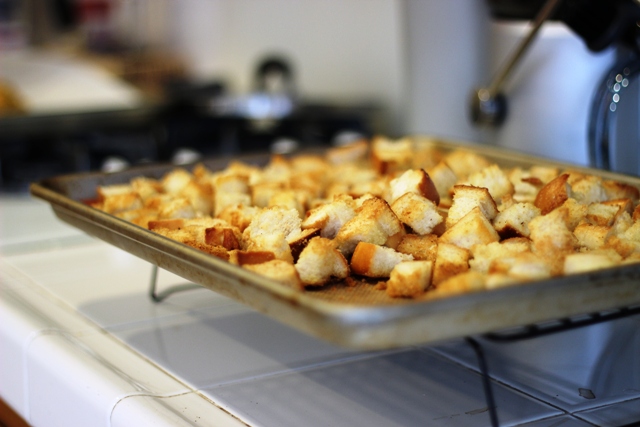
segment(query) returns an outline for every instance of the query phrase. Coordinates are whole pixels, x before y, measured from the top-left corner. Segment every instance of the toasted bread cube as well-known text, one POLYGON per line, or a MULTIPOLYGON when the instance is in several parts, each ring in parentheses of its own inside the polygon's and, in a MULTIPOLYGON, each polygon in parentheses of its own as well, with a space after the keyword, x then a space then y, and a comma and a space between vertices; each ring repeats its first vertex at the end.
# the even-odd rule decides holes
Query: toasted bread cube
POLYGON ((491 261, 488 272, 490 275, 497 274, 503 274, 518 280, 518 281, 539 280, 545 279, 551 277, 552 273, 552 265, 545 259, 529 251, 525 251, 511 256, 496 258, 491 261))
POLYGON ((411 166, 413 154, 411 139, 406 138, 394 140, 378 136, 373 139, 371 147, 371 161, 374 169, 381 174, 385 174, 406 169, 411 166))
POLYGON ((453 192, 453 202, 448 212, 446 223, 446 229, 451 227, 476 207, 478 206, 487 219, 493 220, 498 212, 496 203, 490 194, 488 188, 465 185, 455 185, 452 190, 453 192))
POLYGON ((256 234, 249 238, 243 232, 243 236, 241 249, 248 251, 264 251, 273 252, 276 258, 287 262, 293 264, 294 261, 290 246, 283 232, 279 231, 275 231, 268 234, 256 234))
POLYGON ((195 237, 192 231, 184 229, 177 229, 159 228, 154 230, 154 232, 171 239, 192 247, 201 251, 225 260, 229 258, 228 252, 224 247, 216 245, 210 245, 204 242, 203 239, 199 239, 195 237))
POLYGON ((179 194, 183 197, 189 200, 198 215, 203 215, 210 216, 213 212, 213 187, 208 183, 201 184, 191 179, 182 189, 179 194))
POLYGON ((162 185, 158 180, 150 178, 144 177, 137 177, 131 180, 131 186, 135 192, 137 192, 143 201, 162 192, 162 185))
POLYGON ((436 140, 431 137, 419 136, 411 137, 413 150, 412 164, 412 168, 417 169, 425 169, 433 167, 439 163, 440 161, 444 159, 444 154, 436 144, 436 140))
POLYGON ((305 215, 306 211, 305 207, 306 203, 305 197, 302 193, 291 190, 283 190, 273 195, 269 200, 267 205, 268 207, 277 206, 289 209, 295 209, 298 213, 301 218, 305 215))
POLYGON ((606 201, 608 197, 606 192, 601 178, 593 175, 587 175, 571 184, 572 192, 573 197, 579 202, 583 204, 588 204, 606 201))
POLYGON ((467 271, 469 268, 469 264, 470 252, 466 249, 457 246, 452 244, 442 242, 438 244, 432 282, 436 286, 440 283, 448 278, 467 271))
POLYGON ((588 252, 584 253, 575 253, 567 255, 564 260, 564 274, 574 274, 612 267, 618 264, 615 260, 605 254, 597 253, 591 253, 588 252))
POLYGON ((640 198, 640 191, 636 187, 629 184, 623 183, 618 182, 613 180, 603 180, 602 185, 606 194, 606 198, 609 200, 622 199, 629 199, 633 202, 637 202, 640 198))
POLYGON ((293 265, 278 259, 273 260, 258 264, 244 264, 242 267, 248 270, 266 277, 292 288, 300 290, 305 289, 296 270, 293 265))
POLYGON ((164 176, 160 181, 164 192, 170 194, 179 194, 194 178, 192 174, 186 170, 182 168, 176 168, 164 175, 164 176))
POLYGON ((298 215, 298 212, 294 209, 289 209, 276 206, 262 209, 254 216, 250 224, 243 232, 243 240, 251 240, 259 236, 277 233, 282 233, 285 239, 294 238, 300 234, 302 221, 298 215))
POLYGON ((433 182, 427 173, 422 169, 409 169, 397 178, 391 180, 389 184, 390 188, 390 195, 387 201, 392 204, 406 193, 414 193, 424 197, 432 201, 437 207, 440 198, 437 190, 433 182))
POLYGON ((463 248, 468 249, 477 244, 487 244, 495 241, 499 241, 500 239, 498 234, 489 221, 481 211, 480 207, 475 207, 454 225, 446 231, 440 238, 440 242, 451 243, 463 248))
POLYGON ((253 185, 250 190, 251 198, 251 204, 258 207, 264 208, 269 206, 269 201, 275 196, 286 189, 288 186, 281 182, 261 182, 253 185))
POLYGON ((339 250, 346 256, 351 255, 359 242, 366 242, 378 245, 386 245, 392 247, 396 247, 400 240, 406 233, 402 223, 391 209, 387 202, 379 198, 375 197, 373 198, 368 198, 357 211, 355 216, 341 227, 335 238, 339 250))
POLYGON ((326 153, 326 157, 329 162, 334 165, 356 162, 364 158, 367 154, 369 150, 369 144, 365 139, 361 139, 345 145, 328 149, 326 153))
POLYGON ((602 203, 594 203, 590 204, 587 208, 586 219, 590 224, 602 226, 607 226, 607 227, 612 225, 621 207, 617 205, 613 205, 609 203, 604 202, 602 203))
POLYGON ((577 243, 576 239, 572 232, 566 226, 567 214, 565 210, 559 210, 548 214, 539 216, 531 220, 529 224, 530 236, 529 236, 533 243, 534 252, 547 254, 572 252, 577 243))
POLYGON ((640 242, 635 241, 622 237, 614 235, 610 235, 606 241, 606 247, 614 249, 615 251, 623 257, 626 258, 640 252, 640 242))
POLYGON ((511 195, 514 193, 514 189, 513 185, 503 170, 495 164, 493 164, 479 171, 469 175, 468 182, 473 186, 487 188, 491 196, 495 200, 500 200, 507 195, 511 195))
POLYGON ((580 203, 573 198, 568 198, 562 205, 557 208, 558 211, 563 211, 565 212, 561 215, 565 224, 570 231, 573 231, 580 223, 584 222, 587 214, 588 206, 580 203))
POLYGON ((214 216, 219 217, 223 211, 229 207, 238 206, 238 205, 251 206, 251 196, 247 194, 243 193, 237 193, 216 191, 214 197, 214 216))
POLYGON ((450 277, 438 284, 434 292, 434 296, 440 297, 449 296, 478 291, 485 289, 486 275, 476 271, 469 271, 450 277))
POLYGON ((148 222, 148 229, 153 231, 154 230, 162 228, 173 230, 184 228, 185 224, 185 218, 175 218, 173 219, 158 219, 148 222))
POLYGON ((259 264, 276 259, 275 254, 269 251, 255 251, 233 250, 228 251, 229 257, 229 262, 233 264, 242 266, 249 264, 259 264))
POLYGON ((514 193, 513 198, 518 202, 533 202, 539 190, 544 184, 539 178, 533 177, 529 171, 525 171, 520 168, 514 168, 509 171, 507 175, 514 188, 514 193))
POLYGON ((456 149, 445 156, 445 161, 449 166, 457 177, 466 177, 482 170, 490 166, 491 164, 484 156, 465 149, 456 149))
POLYGON ((500 273, 493 273, 486 276, 485 284, 485 288, 489 290, 494 289, 510 286, 516 285, 521 283, 525 280, 519 278, 500 273))
POLYGON ((441 199, 441 200, 449 197, 449 190, 456 184, 458 177, 450 166, 442 160, 435 166, 431 168, 427 171, 432 180, 441 199))
POLYGON ((332 278, 343 279, 349 275, 349 264, 342 254, 335 248, 335 244, 331 240, 320 237, 316 237, 311 239, 301 253, 295 265, 301 280, 305 286, 318 286, 323 285, 330 281, 332 278))
POLYGON ((311 239, 315 238, 320 236, 320 229, 312 228, 308 229, 304 229, 297 235, 290 237, 288 240, 294 262, 297 262, 300 254, 304 249, 307 245, 311 239))
POLYGON ((386 291, 387 295, 394 297, 416 297, 423 294, 430 285, 432 270, 432 262, 428 261, 405 261, 396 264, 390 274, 390 278, 387 282, 386 291))
POLYGON ((342 226, 356 215, 356 206, 355 202, 351 196, 344 194, 333 198, 332 202, 318 207, 311 210, 306 213, 306 217, 302 222, 302 228, 317 228, 321 230, 321 237, 334 238, 342 226))
POLYGON ((469 260, 469 265, 472 270, 478 271, 483 273, 487 273, 493 260, 505 257, 512 257, 520 253, 530 251, 531 247, 530 240, 523 238, 513 238, 498 242, 493 242, 483 245, 474 245, 471 249, 472 259, 469 260))
POLYGON ((438 244, 436 235, 433 234, 427 235, 406 234, 402 239, 396 249, 399 252, 412 255, 415 260, 422 260, 435 261, 436 257, 438 244))
POLYGON ((541 188, 536 197, 534 203, 534 205, 540 209, 542 215, 545 215, 563 204, 571 195, 571 187, 567 182, 570 176, 571 175, 565 173, 557 177, 541 188))
POLYGON ((229 205, 222 209, 216 217, 226 221, 229 224, 238 228, 242 232, 245 230, 255 216, 260 212, 260 208, 242 204, 236 204, 234 205, 229 205))
POLYGON ((413 261, 413 256, 400 253, 391 248, 365 242, 359 242, 354 251, 351 261, 351 269, 353 273, 367 277, 378 278, 389 277, 391 272, 396 264, 405 261, 413 261))
POLYGON ((134 191, 132 190, 125 193, 116 193, 114 192, 102 193, 107 195, 103 197, 101 208, 104 211, 111 214, 115 214, 127 211, 139 209, 143 208, 143 203, 141 197, 134 191))
POLYGON ((229 226, 217 225, 216 226, 205 228, 204 233, 205 237, 204 238, 206 243, 215 245, 222 246, 228 250, 240 249, 241 233, 236 227, 229 226))
POLYGON ((176 197, 169 201, 162 204, 158 209, 158 219, 184 218, 195 218, 197 214, 193 206, 187 198, 181 197, 176 197))
POLYGON ((438 224, 442 223, 443 219, 438 210, 436 204, 430 200, 416 193, 406 193, 396 200, 391 206, 392 211, 396 214, 399 220, 410 227, 414 231, 418 234, 423 235, 430 234, 438 224))
POLYGON ((587 223, 582 223, 575 228, 574 232, 579 246, 592 250, 603 248, 611 230, 611 227, 600 225, 595 225, 587 223))
POLYGON ((534 218, 540 215, 540 210, 530 202, 514 204, 497 214, 494 220, 494 227, 502 239, 507 239, 513 237, 528 237, 530 233, 528 226, 529 222, 534 218))

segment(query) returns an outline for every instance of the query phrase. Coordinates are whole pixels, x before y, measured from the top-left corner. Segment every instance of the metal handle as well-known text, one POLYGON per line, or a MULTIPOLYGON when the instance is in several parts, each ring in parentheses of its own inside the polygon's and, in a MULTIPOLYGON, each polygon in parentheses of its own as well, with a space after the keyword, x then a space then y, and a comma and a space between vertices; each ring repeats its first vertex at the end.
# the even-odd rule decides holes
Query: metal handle
POLYGON ((533 41, 542 25, 557 7, 561 0, 547 0, 533 22, 533 25, 526 37, 523 39, 496 75, 488 87, 479 89, 474 92, 471 103, 471 115, 473 122, 479 125, 483 125, 498 126, 503 123, 506 117, 507 105, 505 96, 501 93, 501 89, 504 83, 533 41))

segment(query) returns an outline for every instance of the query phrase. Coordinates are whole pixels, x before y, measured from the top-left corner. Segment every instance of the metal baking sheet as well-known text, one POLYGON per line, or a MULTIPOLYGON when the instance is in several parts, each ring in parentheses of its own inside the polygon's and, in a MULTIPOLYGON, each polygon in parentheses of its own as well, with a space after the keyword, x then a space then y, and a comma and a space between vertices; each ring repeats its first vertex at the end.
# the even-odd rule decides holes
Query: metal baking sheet
MULTIPOLYGON (((391 298, 371 284, 364 281, 353 287, 339 282, 316 290, 298 291, 257 275, 219 259, 88 206, 84 201, 96 198, 96 186, 124 183, 137 176, 160 177, 176 166, 163 165, 143 167, 110 174, 98 173, 80 174, 56 177, 32 184, 30 193, 50 203, 55 214, 64 222, 188 280, 237 300, 290 326, 338 345, 359 349, 385 349, 427 343, 490 332, 562 318, 640 304, 640 264, 623 266, 581 274, 531 282, 521 285, 437 299, 426 297, 416 300, 391 298)), ((474 151, 504 167, 540 165, 547 165, 580 170, 640 187, 638 178, 568 165, 490 147, 448 142, 437 143, 444 152, 460 147, 474 151)), ((217 159, 203 163, 212 170, 223 169, 231 159, 217 159)), ((249 163, 264 164, 269 160, 267 155, 240 158, 249 163)))

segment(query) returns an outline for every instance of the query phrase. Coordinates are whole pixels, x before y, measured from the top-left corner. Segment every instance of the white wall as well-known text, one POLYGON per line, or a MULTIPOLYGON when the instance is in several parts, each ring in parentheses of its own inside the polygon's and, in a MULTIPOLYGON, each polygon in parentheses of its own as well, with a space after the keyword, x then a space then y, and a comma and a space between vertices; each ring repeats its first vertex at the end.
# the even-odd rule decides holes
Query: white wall
POLYGON ((172 3, 172 44, 189 62, 196 77, 224 76, 235 91, 244 92, 250 90, 251 78, 256 63, 263 55, 274 52, 284 54, 291 58, 296 72, 299 92, 304 96, 331 100, 335 102, 371 100, 382 102, 391 110, 391 123, 397 129, 404 100, 404 62, 403 0, 182 0, 172 3))

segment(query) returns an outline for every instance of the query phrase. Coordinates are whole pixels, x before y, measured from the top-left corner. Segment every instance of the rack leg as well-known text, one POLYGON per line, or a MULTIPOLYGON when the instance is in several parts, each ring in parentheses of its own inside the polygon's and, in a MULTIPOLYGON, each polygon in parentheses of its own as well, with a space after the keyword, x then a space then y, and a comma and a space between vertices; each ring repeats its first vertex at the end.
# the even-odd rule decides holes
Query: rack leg
POLYGON ((497 412, 493 391, 484 352, 480 344, 474 339, 467 336, 466 341, 474 350, 477 357, 482 377, 483 386, 486 402, 488 406, 489 414, 492 427, 499 427, 497 412))
POLYGON ((151 277, 149 291, 149 296, 153 302, 159 303, 165 299, 169 296, 177 292, 200 288, 200 285, 190 283, 188 284, 175 285, 168 288, 161 292, 157 292, 157 288, 158 266, 152 265, 151 277))

